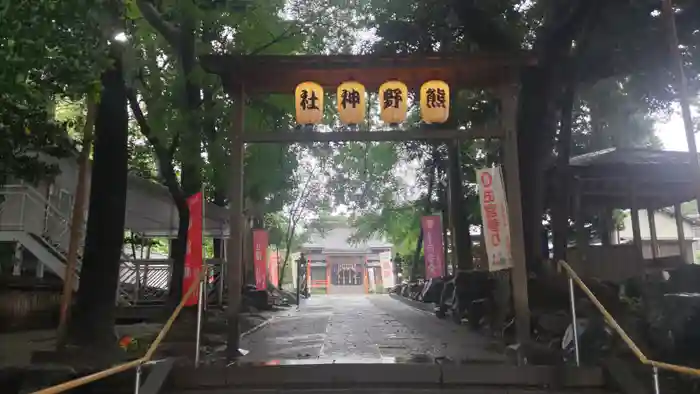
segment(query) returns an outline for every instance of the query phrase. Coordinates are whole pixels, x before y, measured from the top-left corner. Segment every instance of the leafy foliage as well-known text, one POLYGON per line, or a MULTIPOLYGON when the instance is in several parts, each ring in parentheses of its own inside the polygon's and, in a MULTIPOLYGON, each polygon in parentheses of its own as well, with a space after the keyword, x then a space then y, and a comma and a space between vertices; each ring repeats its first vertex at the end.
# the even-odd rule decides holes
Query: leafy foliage
POLYGON ((98 77, 105 64, 105 40, 91 21, 95 15, 84 12, 96 2, 77 0, 69 2, 41 1, 24 2, 8 1, 0 2, 0 56, 3 60, 0 67, 0 184, 10 177, 33 181, 56 172, 56 168, 45 164, 37 155, 42 153, 60 157, 71 153, 71 145, 67 131, 75 126, 72 122, 53 122, 55 99, 62 97, 80 97, 97 85, 98 77))

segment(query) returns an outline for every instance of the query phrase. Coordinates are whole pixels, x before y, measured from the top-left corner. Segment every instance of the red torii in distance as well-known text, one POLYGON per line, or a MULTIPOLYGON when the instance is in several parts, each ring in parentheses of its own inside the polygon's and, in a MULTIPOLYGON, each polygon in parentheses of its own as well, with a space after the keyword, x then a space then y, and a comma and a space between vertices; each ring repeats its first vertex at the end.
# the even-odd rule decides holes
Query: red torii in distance
POLYGON ((466 55, 404 55, 386 56, 374 55, 284 56, 206 55, 200 60, 204 69, 221 77, 225 89, 236 104, 230 136, 231 149, 230 186, 230 235, 227 260, 228 306, 229 333, 227 345, 227 358, 231 360, 237 358, 240 339, 239 326, 239 309, 241 301, 242 274, 243 173, 244 143, 289 143, 355 141, 409 141, 413 140, 450 141, 463 139, 502 138, 505 152, 504 162, 511 229, 512 254, 514 261, 512 276, 513 295, 518 341, 523 344, 529 341, 530 327, 522 220, 522 214, 515 121, 517 104, 517 86, 522 68, 534 64, 534 57, 526 52, 466 55), (291 94, 299 83, 312 80, 325 88, 335 88, 343 82, 351 80, 361 83, 371 92, 388 80, 400 80, 411 89, 417 89, 422 83, 435 79, 446 81, 455 92, 461 89, 485 89, 495 91, 501 101, 500 123, 488 126, 463 130, 429 129, 420 128, 407 130, 335 132, 321 133, 312 131, 266 132, 244 132, 245 96, 259 94, 291 94))

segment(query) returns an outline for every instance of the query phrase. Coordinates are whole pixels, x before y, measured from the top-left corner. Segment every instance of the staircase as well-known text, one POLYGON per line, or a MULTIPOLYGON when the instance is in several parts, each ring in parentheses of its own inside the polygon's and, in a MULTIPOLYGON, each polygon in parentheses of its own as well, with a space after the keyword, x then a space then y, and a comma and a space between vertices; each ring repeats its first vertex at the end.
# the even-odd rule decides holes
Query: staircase
MULTIPOLYGON (((70 232, 70 216, 72 212, 72 204, 62 204, 64 209, 60 209, 33 187, 26 185, 7 185, 0 188, 0 243, 18 244, 36 257, 37 261, 59 278, 65 281, 70 232)), ((120 270, 120 284, 117 304, 131 306, 141 299, 163 299, 162 295, 152 294, 159 289, 166 289, 170 274, 170 266, 162 261, 123 261, 120 270)), ((72 284, 75 291, 79 286, 79 275, 82 264, 84 237, 81 237, 75 271, 76 278, 72 284)))
MULTIPOLYGON (((40 192, 30 186, 24 185, 8 185, 0 188, 0 242, 18 243, 33 254, 38 260, 42 264, 64 281, 66 276, 66 266, 70 233, 70 212, 63 212, 46 199, 40 192)), ((83 245, 81 240, 76 267, 76 276, 79 272, 82 262, 82 251, 83 245)), ((79 277, 74 283, 74 289, 79 288, 79 277)))
POLYGON ((222 393, 227 392, 264 394, 269 393, 407 393, 433 393, 438 392, 480 394, 595 394, 614 393, 608 385, 602 369, 598 367, 537 366, 533 365, 519 366, 507 365, 409 364, 313 364, 316 360, 298 360, 299 364, 278 365, 274 362, 226 367, 204 366, 196 370, 176 366, 169 376, 169 393, 222 393))

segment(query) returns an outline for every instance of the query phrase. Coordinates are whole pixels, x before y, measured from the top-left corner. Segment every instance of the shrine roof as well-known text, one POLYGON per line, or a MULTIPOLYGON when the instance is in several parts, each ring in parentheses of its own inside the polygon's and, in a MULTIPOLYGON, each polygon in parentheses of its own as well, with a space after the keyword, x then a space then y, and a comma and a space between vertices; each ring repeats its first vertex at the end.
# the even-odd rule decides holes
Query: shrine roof
POLYGON ((689 156, 687 152, 657 150, 649 149, 628 149, 610 148, 572 157, 570 160, 570 165, 576 167, 624 166, 659 165, 689 165, 689 156))
POLYGON ((376 248, 391 248, 393 245, 376 236, 373 236, 366 240, 361 240, 356 242, 352 241, 353 236, 356 230, 348 226, 338 226, 323 233, 317 231, 313 231, 308 242, 303 244, 302 248, 306 250, 313 249, 332 250, 338 252, 367 252, 371 249, 376 248))
MULTIPOLYGON (((577 156, 571 158, 567 171, 572 180, 578 183, 578 188, 582 194, 582 201, 585 206, 624 208, 631 208, 633 194, 638 208, 661 208, 695 199, 696 194, 690 162, 690 155, 686 152, 656 150, 650 149, 625 149, 611 148, 577 156)), ((555 167, 550 167, 549 186, 552 197, 558 179, 555 175, 555 167)))
POLYGON ((402 81, 411 89, 417 88, 424 82, 434 79, 445 80, 453 89, 472 88, 490 88, 518 82, 522 67, 535 64, 535 57, 527 51, 512 53, 442 54, 418 55, 295 55, 291 56, 271 55, 201 55, 201 64, 205 71, 220 75, 226 89, 230 92, 238 91, 243 83, 246 93, 291 93, 300 82, 313 81, 327 88, 335 89, 340 83, 351 80, 360 82, 369 90, 376 90, 384 82, 394 79, 402 81))

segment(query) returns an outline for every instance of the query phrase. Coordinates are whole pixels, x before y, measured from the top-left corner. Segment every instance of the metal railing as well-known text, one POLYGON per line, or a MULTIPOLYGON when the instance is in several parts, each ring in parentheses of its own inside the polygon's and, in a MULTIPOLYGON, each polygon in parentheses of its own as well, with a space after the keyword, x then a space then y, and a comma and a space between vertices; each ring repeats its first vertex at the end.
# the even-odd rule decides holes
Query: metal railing
POLYGON ((151 303, 158 302, 164 302, 169 291, 169 285, 172 272, 172 260, 168 259, 163 260, 159 259, 135 259, 133 260, 123 260, 120 264, 118 289, 119 293, 119 302, 130 305, 134 305, 143 302, 151 303))
MULTIPOLYGON (((117 305, 128 306, 143 304, 152 304, 164 303, 170 290, 170 279, 172 275, 172 259, 139 259, 123 258, 120 264, 117 305)), ((205 288, 205 300, 209 303, 217 303, 220 307, 223 303, 224 282, 223 273, 223 267, 221 259, 206 259, 208 269, 207 280, 205 288)))
MULTIPOLYGON (((0 188, 0 214, 0 229, 20 231, 24 231, 35 234, 43 239, 45 246, 61 257, 67 260, 67 250, 70 236, 71 212, 63 212, 57 208, 43 195, 38 191, 30 186, 24 185, 5 185, 0 188)), ((84 245, 84 237, 79 245, 76 269, 79 272, 82 261, 82 253, 84 245)))
POLYGON ((185 303, 197 289, 199 291, 197 321, 195 360, 195 367, 198 366, 200 359, 200 348, 203 296, 203 292, 205 280, 207 273, 206 265, 204 266, 199 275, 199 280, 192 284, 183 296, 181 301, 149 347, 143 357, 137 359, 126 363, 120 364, 110 368, 37 391, 31 394, 55 394, 65 392, 88 384, 135 368, 136 369, 134 393, 138 394, 141 386, 141 381, 142 367, 157 362, 153 357, 156 351, 170 330, 175 320, 179 315, 184 307, 185 303))
POLYGON ((580 356, 575 302, 574 285, 578 286, 603 316, 607 323, 619 336, 630 350, 641 363, 652 367, 652 372, 654 391, 655 394, 660 394, 659 370, 665 370, 696 377, 700 377, 700 369, 657 361, 648 358, 622 328, 592 292, 585 284, 569 264, 561 260, 558 263, 564 270, 568 276, 570 305, 572 316, 572 327, 575 351, 575 359, 577 366, 580 365, 580 356))

